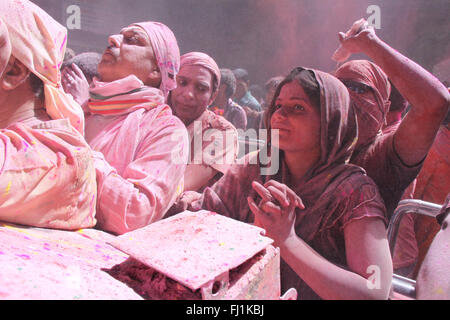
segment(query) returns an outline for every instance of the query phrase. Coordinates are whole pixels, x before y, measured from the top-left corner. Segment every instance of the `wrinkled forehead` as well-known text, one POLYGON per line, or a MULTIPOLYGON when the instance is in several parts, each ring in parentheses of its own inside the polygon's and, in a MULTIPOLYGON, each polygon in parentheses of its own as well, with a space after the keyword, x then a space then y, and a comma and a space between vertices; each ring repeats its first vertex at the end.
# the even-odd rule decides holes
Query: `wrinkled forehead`
POLYGON ((180 71, 177 75, 178 78, 183 78, 193 80, 197 80, 201 81, 208 80, 207 82, 212 82, 213 76, 214 76, 210 69, 206 67, 203 65, 196 64, 192 64, 190 65, 184 65, 180 67, 180 71))
POLYGON ((148 44, 152 44, 151 43, 149 36, 145 30, 141 27, 137 25, 131 25, 121 29, 120 34, 124 35, 131 34, 132 34, 139 37, 141 37, 144 41, 145 39, 148 44))

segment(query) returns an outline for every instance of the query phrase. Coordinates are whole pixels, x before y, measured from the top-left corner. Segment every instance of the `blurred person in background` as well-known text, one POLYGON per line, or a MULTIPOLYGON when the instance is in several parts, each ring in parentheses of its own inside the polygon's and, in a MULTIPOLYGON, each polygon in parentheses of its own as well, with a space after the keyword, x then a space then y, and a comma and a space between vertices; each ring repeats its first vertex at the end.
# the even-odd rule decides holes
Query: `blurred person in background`
POLYGON ((232 99, 241 106, 246 106, 253 110, 261 111, 261 107, 259 102, 257 100, 251 93, 249 89, 250 81, 248 71, 242 68, 237 68, 232 71, 236 79, 236 89, 232 99))
POLYGON ((230 69, 224 68, 220 69, 221 77, 221 83, 216 97, 209 109, 213 112, 224 117, 226 119, 237 129, 245 130, 247 127, 247 117, 245 112, 243 108, 232 100, 232 96, 234 95, 236 88, 236 81, 235 77, 233 73, 230 69))

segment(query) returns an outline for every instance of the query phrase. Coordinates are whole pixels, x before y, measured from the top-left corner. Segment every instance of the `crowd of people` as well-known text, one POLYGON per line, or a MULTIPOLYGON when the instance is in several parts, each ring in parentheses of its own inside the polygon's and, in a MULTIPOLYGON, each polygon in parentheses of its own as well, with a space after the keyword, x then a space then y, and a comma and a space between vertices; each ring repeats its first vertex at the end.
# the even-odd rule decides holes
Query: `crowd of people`
POLYGON ((436 234, 444 231, 448 218, 424 219, 408 216, 410 223, 404 223, 395 257, 389 250, 387 228, 400 199, 413 198, 443 204, 450 192, 449 165, 449 79, 439 79, 380 39, 372 27, 364 26, 355 34, 338 33, 341 46, 351 54, 362 53, 369 59, 344 61, 336 70, 326 72, 299 65, 286 75, 277 75, 267 80, 263 89, 251 84, 248 72, 244 68, 231 69, 218 65, 212 56, 200 51, 181 54, 174 33, 164 24, 151 21, 130 24, 108 38, 108 45, 103 53, 87 52, 76 54, 67 49, 67 30, 40 8, 28 0, 3 0, 0 4, 0 87, 1 125, 0 220, 31 226, 69 230, 95 228, 118 235, 143 227, 187 209, 193 211, 205 209, 263 228, 281 252, 281 282, 283 291, 295 287, 301 299, 385 299, 389 297, 394 270, 416 277, 427 250, 436 234), (238 158, 239 131, 265 129, 270 133, 260 149, 238 158), (374 265, 379 271, 378 286, 367 286, 374 265), (264 167, 275 162, 278 169, 274 174, 265 174, 264 167), (411 253, 411 244, 419 248, 411 253))

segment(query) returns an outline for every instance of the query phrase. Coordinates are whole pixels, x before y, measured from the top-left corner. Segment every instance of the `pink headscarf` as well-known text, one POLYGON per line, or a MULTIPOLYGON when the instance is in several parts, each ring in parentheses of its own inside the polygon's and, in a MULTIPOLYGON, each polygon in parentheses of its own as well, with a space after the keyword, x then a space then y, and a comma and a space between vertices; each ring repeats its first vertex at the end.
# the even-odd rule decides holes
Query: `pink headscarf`
POLYGON ((370 61, 364 60, 354 60, 345 63, 336 70, 335 76, 343 81, 350 80, 363 84, 371 88, 373 94, 359 94, 349 90, 350 96, 358 118, 358 124, 363 123, 365 125, 359 125, 358 143, 358 147, 367 145, 373 142, 376 136, 380 133, 390 106, 390 98, 391 87, 387 76, 382 69, 370 61))
POLYGON ((215 60, 208 55, 204 53, 200 52, 190 52, 181 56, 181 61, 180 63, 181 67, 186 66, 200 66, 205 68, 209 70, 214 76, 214 90, 212 94, 213 99, 217 95, 220 84, 221 76, 220 70, 215 60))
POLYGON ((146 32, 148 36, 155 54, 155 57, 161 73, 162 78, 160 88, 166 98, 167 98, 169 91, 176 88, 176 76, 179 70, 180 64, 180 53, 176 38, 171 30, 164 24, 157 22, 141 22, 132 24, 141 27, 146 32))
POLYGON ((67 39, 67 30, 40 8, 28 0, 0 0, 0 18, 4 21, 7 26, 12 48, 12 55, 25 65, 30 71, 42 80, 44 84, 45 102, 45 107, 48 114, 52 119, 59 119, 68 118, 72 126, 82 134, 84 133, 84 116, 82 108, 68 95, 64 92, 61 83, 60 67, 64 57, 67 39))

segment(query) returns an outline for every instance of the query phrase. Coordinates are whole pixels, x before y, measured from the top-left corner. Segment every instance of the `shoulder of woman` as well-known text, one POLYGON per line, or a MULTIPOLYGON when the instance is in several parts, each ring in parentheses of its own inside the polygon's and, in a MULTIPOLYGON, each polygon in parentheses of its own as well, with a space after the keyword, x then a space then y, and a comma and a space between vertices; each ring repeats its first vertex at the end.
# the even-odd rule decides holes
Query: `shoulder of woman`
POLYGON ((346 177, 341 179, 339 183, 335 184, 334 185, 330 184, 336 193, 343 194, 348 194, 348 195, 365 191, 369 189, 374 191, 374 192, 378 193, 378 189, 376 184, 373 179, 368 176, 366 172, 362 167, 352 164, 347 164, 342 167, 342 173, 340 173, 346 177))

